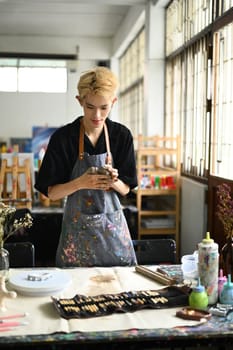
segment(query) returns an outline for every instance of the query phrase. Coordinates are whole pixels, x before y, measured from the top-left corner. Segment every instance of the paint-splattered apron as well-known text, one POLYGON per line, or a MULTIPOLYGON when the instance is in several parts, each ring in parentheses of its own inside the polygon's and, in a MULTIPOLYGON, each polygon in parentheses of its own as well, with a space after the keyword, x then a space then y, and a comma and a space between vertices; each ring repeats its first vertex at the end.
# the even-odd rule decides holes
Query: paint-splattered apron
MULTIPOLYGON (((115 191, 90 190, 85 189, 77 191, 68 197, 64 212, 61 234, 57 250, 56 261, 57 266, 62 267, 83 266, 81 267, 98 266, 128 266, 137 264, 134 250, 127 223, 121 207, 120 201, 115 191)), ((80 131, 79 156, 73 169, 71 179, 81 176, 89 167, 101 167, 110 162, 111 157, 109 143, 109 139, 106 124, 104 127, 107 153, 96 155, 90 155, 84 152, 84 128, 81 123, 80 131)))

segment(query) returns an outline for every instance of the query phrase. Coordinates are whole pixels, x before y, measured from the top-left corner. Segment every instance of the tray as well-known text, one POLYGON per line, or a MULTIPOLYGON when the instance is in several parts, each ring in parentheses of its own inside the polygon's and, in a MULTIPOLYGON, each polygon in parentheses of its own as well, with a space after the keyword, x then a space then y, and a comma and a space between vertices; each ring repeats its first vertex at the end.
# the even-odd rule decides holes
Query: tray
POLYGON ((194 308, 188 307, 186 307, 176 312, 176 316, 180 318, 191 320, 195 320, 199 321, 203 319, 207 319, 206 320, 210 319, 211 315, 211 313, 207 311, 194 308))
POLYGON ((27 270, 23 272, 16 273, 12 276, 10 276, 9 281, 9 286, 13 289, 17 291, 21 294, 32 296, 41 296, 52 295, 56 294, 60 292, 69 286, 72 280, 71 275, 64 271, 54 269, 48 270, 50 269, 33 269, 31 270, 27 270), (34 279, 30 276, 38 276, 43 278, 36 278, 34 279), (42 276, 46 276, 45 280, 42 276))

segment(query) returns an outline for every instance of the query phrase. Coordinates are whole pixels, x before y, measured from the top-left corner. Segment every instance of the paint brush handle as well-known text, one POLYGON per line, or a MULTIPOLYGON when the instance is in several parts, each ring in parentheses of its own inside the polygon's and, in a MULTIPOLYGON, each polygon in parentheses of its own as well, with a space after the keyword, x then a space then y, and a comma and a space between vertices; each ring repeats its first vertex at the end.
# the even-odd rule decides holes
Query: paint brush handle
POLYGON ((9 327, 7 328, 11 327, 24 326, 29 324, 26 322, 20 322, 14 321, 10 322, 4 321, 0 323, 0 329, 2 328, 9 327))

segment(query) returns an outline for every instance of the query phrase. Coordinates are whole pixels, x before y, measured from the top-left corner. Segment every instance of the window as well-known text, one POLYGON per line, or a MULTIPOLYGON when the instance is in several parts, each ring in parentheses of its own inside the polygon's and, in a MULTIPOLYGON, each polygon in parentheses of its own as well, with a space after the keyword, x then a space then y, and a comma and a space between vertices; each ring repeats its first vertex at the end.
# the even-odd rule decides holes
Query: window
POLYGON ((17 92, 42 92, 65 93, 67 90, 67 75, 66 62, 61 60, 54 60, 20 59, 7 59, 3 58, 5 59, 0 59, 0 91, 17 92))
POLYGON ((17 91, 17 68, 11 67, 0 67, 0 91, 4 91, 15 92, 17 91))
POLYGON ((233 12, 232 1, 204 1, 194 2, 175 0, 170 3, 166 11, 166 85, 165 128, 167 136, 181 134, 182 172, 186 175, 194 176, 204 180, 210 175, 227 179, 233 181, 233 166, 231 161, 233 150, 231 131, 233 127, 233 85, 232 81, 233 63, 233 12))
POLYGON ((166 70, 166 114, 165 118, 166 122, 166 136, 172 136, 181 135, 182 142, 181 149, 182 158, 181 160, 183 172, 197 176, 206 176, 208 169, 209 138, 210 114, 207 110, 207 94, 208 90, 207 81, 207 77, 210 72, 208 70, 208 38, 204 37, 173 58, 167 61, 166 70))
POLYGON ((233 162, 231 161, 233 153, 233 143, 232 139, 233 121, 232 115, 233 113, 233 84, 232 80, 233 66, 233 53, 232 49, 233 35, 233 23, 231 23, 214 33, 213 48, 213 78, 214 76, 212 87, 213 94, 212 99, 212 129, 211 152, 211 174, 216 176, 233 179, 233 162))
POLYGON ((143 29, 129 46, 121 57, 120 60, 120 92, 119 105, 121 121, 130 128, 131 132, 135 135, 142 134, 144 129, 143 118, 143 108, 144 82, 143 78, 144 74, 144 63, 145 55, 144 51, 145 41, 145 34, 143 29))

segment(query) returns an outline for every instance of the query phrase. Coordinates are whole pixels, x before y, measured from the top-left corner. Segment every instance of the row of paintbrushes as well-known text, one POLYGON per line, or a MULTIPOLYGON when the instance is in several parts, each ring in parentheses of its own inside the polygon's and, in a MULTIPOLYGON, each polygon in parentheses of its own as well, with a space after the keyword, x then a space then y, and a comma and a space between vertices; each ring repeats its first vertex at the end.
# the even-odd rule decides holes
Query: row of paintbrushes
POLYGON ((17 320, 25 317, 29 314, 25 313, 21 313, 23 314, 5 315, 0 315, 0 332, 4 332, 11 331, 15 330, 17 327, 22 326, 28 325, 28 322, 24 321, 17 320))

